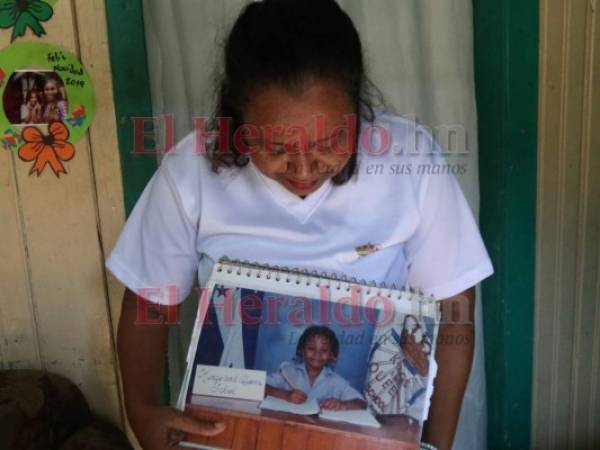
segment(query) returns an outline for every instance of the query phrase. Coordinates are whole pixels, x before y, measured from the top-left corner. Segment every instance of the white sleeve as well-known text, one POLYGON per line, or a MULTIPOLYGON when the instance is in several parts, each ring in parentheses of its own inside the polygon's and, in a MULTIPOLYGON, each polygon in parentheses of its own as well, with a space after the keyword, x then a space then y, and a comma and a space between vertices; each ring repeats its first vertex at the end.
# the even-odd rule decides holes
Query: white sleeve
POLYGON ((286 369, 292 369, 294 372, 294 364, 290 361, 283 361, 280 365, 278 370, 274 372, 268 373, 266 379, 266 384, 272 387, 277 389, 290 390, 291 388, 288 383, 283 377, 282 372, 285 371, 289 378, 293 375, 286 369))
POLYGON ((276 372, 272 372, 267 374, 266 380, 266 384, 271 387, 273 388, 280 389, 289 390, 289 388, 287 384, 283 378, 279 370, 276 372))
POLYGON ((20 118, 22 123, 23 123, 29 114, 29 109, 26 104, 21 104, 20 109, 20 118))
POLYGON ((149 182, 134 208, 106 264, 109 269, 122 283, 142 297, 152 302, 166 305, 179 303, 187 297, 193 287, 199 264, 200 256, 196 250, 196 242, 197 228, 188 217, 184 209, 177 189, 164 162, 149 182))
POLYGON ((361 400, 365 400, 362 394, 352 387, 348 381, 344 379, 340 376, 343 381, 339 387, 339 400, 342 401, 361 400))
MULTIPOLYGON (((408 281, 410 286, 422 290, 426 295, 431 295, 440 300, 454 296, 475 285, 493 273, 492 265, 471 210, 455 177, 451 174, 427 174, 418 187, 418 199, 420 219, 418 228, 405 247, 409 266, 408 281)), ((431 163, 445 161, 440 154, 432 156, 431 163)))

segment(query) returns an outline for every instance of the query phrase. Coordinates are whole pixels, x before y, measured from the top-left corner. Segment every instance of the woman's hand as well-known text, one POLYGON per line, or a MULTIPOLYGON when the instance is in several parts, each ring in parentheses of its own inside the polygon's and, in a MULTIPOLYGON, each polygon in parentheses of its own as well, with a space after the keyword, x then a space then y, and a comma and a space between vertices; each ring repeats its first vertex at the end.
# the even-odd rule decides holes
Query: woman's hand
POLYGON ((154 305, 140 298, 127 289, 125 293, 119 325, 117 344, 127 415, 132 428, 144 450, 163 450, 177 448, 177 444, 192 434, 208 436, 218 435, 225 427, 223 423, 218 424, 200 421, 173 408, 159 406, 161 401, 160 393, 165 368, 168 334, 168 308, 163 305, 154 305), (143 311, 148 322, 139 322, 139 312, 143 311))
POLYGON ((185 415, 180 411, 170 407, 161 407, 147 406, 130 415, 130 421, 141 446, 145 450, 162 450, 178 448, 179 443, 186 440, 189 435, 214 436, 222 432, 225 428, 225 424, 201 421, 195 418, 185 415))
POLYGON ((465 390, 471 368, 473 358, 475 334, 474 312, 475 298, 475 291, 473 287, 456 296, 442 301, 440 301, 442 310, 435 357, 438 367, 428 418, 423 427, 423 441, 433 445, 440 450, 450 450, 452 447, 465 390))
POLYGON ((298 390, 294 390, 289 392, 288 397, 288 401, 292 403, 299 404, 303 403, 307 400, 307 395, 302 391, 298 390))

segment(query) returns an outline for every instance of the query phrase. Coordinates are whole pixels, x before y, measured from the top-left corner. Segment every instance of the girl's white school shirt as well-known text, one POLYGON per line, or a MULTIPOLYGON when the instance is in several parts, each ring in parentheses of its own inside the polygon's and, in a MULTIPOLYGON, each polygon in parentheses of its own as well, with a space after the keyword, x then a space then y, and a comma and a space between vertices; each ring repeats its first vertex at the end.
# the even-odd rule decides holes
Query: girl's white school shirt
POLYGON ((358 154, 359 166, 356 176, 339 187, 328 181, 304 199, 290 192, 277 182, 261 174, 251 163, 242 168, 223 169, 214 174, 207 156, 198 151, 195 132, 185 138, 168 154, 138 200, 106 265, 122 283, 139 295, 155 303, 170 304, 181 302, 189 295, 197 277, 200 287, 206 283, 215 262, 221 257, 323 272, 419 289, 440 299, 451 297, 473 286, 494 272, 472 213, 459 186, 438 146, 427 133, 407 119, 379 112, 374 123, 363 123, 358 154), (383 133, 389 133, 388 146, 383 133))
POLYGON ((318 376, 312 385, 307 371, 305 363, 300 361, 286 361, 281 364, 277 372, 268 373, 266 379, 266 384, 274 388, 290 391, 293 389, 297 389, 307 394, 308 397, 314 399, 319 402, 332 398, 341 401, 364 400, 364 396, 353 387, 351 386, 349 382, 336 372, 328 365, 322 368, 318 376), (293 385, 289 385, 290 381, 293 385))

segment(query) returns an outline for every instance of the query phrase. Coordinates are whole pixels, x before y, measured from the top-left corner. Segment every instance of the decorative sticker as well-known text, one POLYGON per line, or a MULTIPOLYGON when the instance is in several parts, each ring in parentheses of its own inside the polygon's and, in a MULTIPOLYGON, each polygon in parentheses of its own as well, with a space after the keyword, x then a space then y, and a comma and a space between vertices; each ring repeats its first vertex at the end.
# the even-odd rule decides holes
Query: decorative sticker
POLYGON ((36 36, 40 37, 46 33, 41 23, 49 20, 53 15, 53 10, 52 6, 57 0, 0 0, 0 28, 5 29, 12 28, 11 41, 12 43, 16 38, 24 36, 28 27, 36 36))
POLYGON ((75 152, 75 148, 68 140, 69 136, 69 132, 66 126, 60 122, 53 122, 48 127, 48 134, 43 134, 38 127, 28 126, 23 129, 21 138, 25 143, 18 149, 18 155, 20 159, 27 162, 34 161, 29 174, 35 173, 39 176, 48 165, 57 177, 62 173, 67 173, 61 161, 68 161, 73 158, 75 152))
POLYGON ((0 92, 3 106, 0 110, 0 144, 5 150, 17 151, 21 160, 34 162, 31 173, 40 174, 46 167, 50 167, 55 174, 67 173, 61 161, 69 161, 75 154, 71 144, 76 142, 84 136, 92 120, 95 110, 95 96, 91 78, 79 60, 69 51, 54 45, 31 42, 19 42, 0 50, 0 92))

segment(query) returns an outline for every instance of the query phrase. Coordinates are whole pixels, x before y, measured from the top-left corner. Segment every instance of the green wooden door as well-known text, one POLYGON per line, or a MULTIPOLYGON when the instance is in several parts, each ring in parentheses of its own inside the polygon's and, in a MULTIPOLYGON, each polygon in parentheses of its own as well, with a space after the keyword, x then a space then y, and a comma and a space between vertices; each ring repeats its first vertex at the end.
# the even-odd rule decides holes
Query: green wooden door
POLYGON ((486 368, 488 399, 488 447, 492 450, 527 450, 530 445, 533 343, 533 317, 535 270, 537 139, 539 18, 538 1, 508 0, 474 0, 476 90, 478 111, 481 203, 480 216, 481 229, 495 266, 496 275, 482 283, 483 299, 486 368))

